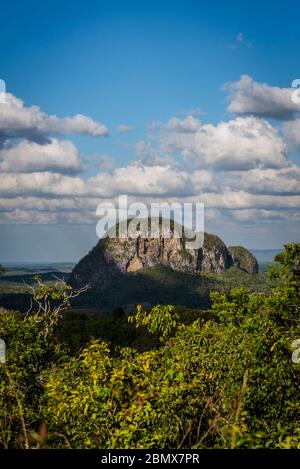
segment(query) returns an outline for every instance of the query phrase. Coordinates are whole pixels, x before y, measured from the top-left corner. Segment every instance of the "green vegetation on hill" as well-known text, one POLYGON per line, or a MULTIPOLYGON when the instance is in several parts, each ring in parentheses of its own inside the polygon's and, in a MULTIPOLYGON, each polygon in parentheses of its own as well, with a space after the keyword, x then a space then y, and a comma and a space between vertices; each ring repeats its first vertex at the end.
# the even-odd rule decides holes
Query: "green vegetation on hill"
MULTIPOLYGON (((205 309, 211 306, 210 293, 213 290, 228 292, 233 288, 239 286, 248 286, 251 292, 269 292, 273 282, 269 279, 264 271, 254 276, 233 267, 220 274, 205 272, 194 274, 173 271, 165 267, 157 266, 135 274, 121 274, 115 275, 103 291, 91 290, 77 299, 74 304, 74 308, 95 309, 108 312, 118 307, 126 308, 130 305, 140 303, 147 303, 154 305, 159 303, 164 304, 170 303, 180 305, 184 305, 189 308, 200 308, 205 309)), ((19 281, 15 276, 0 283, 0 305, 10 309, 16 309, 26 313, 30 305, 30 291, 25 282, 31 286, 34 281, 34 275, 26 276, 20 275, 19 281)), ((49 273, 40 276, 47 285, 51 286, 55 281, 49 273)))
POLYGON ((210 292, 214 290, 228 292, 232 288, 240 286, 248 286, 251 292, 259 292, 264 293, 269 291, 273 283, 264 272, 254 276, 233 267, 227 270, 222 274, 203 272, 195 274, 191 274, 182 272, 177 272, 162 266, 156 266, 137 273, 129 274, 115 274, 111 279, 109 283, 104 290, 91 289, 78 299, 77 306, 91 307, 95 306, 103 310, 109 310, 118 307, 126 307, 131 304, 144 303, 148 303, 152 305, 159 304, 170 304, 184 305, 191 308, 209 308, 211 303, 210 298, 210 292))
MULTIPOLYGON (((253 293, 243 286, 227 291, 217 291, 211 294, 212 308, 209 312, 164 305, 147 308, 140 306, 129 316, 125 331, 125 316, 122 310, 116 309, 111 317, 116 327, 116 336, 111 335, 112 322, 101 328, 92 314, 80 324, 74 325, 70 335, 76 336, 76 328, 80 339, 71 343, 66 340, 72 320, 68 316, 71 296, 75 295, 67 285, 54 285, 49 288, 40 282, 35 294, 38 307, 26 316, 0 308, 0 337, 5 340, 7 347, 7 360, 0 367, 0 448, 132 448, 300 448, 299 411, 300 365, 292 361, 292 353, 299 357, 299 353, 292 344, 300 337, 300 281, 299 277, 300 245, 293 242, 287 246, 270 273, 273 283, 268 292, 253 293), (79 330, 85 320, 85 330, 83 335, 79 330), (95 328, 95 337, 89 339, 95 328)), ((233 280, 227 279, 229 286, 233 280)))
POLYGON ((208 248, 209 249, 216 249, 214 248, 222 249, 226 248, 225 244, 224 243, 218 236, 213 234, 205 233, 204 236, 204 247, 208 248))
POLYGON ((232 246, 228 248, 228 249, 232 259, 233 263, 234 266, 242 270, 251 274, 257 274, 258 272, 258 264, 256 259, 250 251, 241 246, 232 246))

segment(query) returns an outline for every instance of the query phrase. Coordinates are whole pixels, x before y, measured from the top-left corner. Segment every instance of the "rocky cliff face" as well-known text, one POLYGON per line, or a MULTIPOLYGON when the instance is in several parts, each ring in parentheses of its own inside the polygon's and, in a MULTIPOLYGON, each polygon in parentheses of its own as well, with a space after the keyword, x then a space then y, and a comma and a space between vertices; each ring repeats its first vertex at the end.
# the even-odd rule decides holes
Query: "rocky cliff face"
POLYGON ((250 251, 241 246, 232 246, 228 248, 234 266, 238 268, 247 272, 248 273, 253 275, 258 273, 258 264, 256 259, 250 251))
MULTIPOLYGON (((238 263, 236 257, 234 262, 228 249, 221 239, 217 236, 205 233, 203 247, 199 249, 186 249, 184 239, 176 238, 172 231, 169 238, 160 237, 156 238, 122 238, 118 237, 114 239, 109 238, 101 239, 94 249, 77 264, 72 273, 70 283, 74 286, 78 287, 88 283, 93 287, 105 288, 115 273, 131 274, 142 271, 150 267, 163 266, 179 272, 191 273, 206 271, 221 273, 234 264, 244 269, 247 263, 243 263, 241 258, 238 263)), ((248 257, 252 256, 250 252, 243 248, 248 257)), ((250 273, 256 273, 252 267, 250 273)))

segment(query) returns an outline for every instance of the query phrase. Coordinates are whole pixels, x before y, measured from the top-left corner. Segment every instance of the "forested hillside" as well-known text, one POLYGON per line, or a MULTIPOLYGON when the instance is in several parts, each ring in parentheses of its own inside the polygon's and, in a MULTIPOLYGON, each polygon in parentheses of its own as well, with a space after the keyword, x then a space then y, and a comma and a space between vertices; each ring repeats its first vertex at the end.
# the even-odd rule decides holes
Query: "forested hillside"
POLYGON ((289 243, 270 271, 273 284, 268 292, 250 292, 244 285, 229 292, 211 291, 212 308, 208 311, 179 309, 173 305, 158 305, 149 309, 140 306, 125 319, 123 311, 114 310, 115 334, 108 337, 100 326, 93 331, 91 315, 85 343, 70 344, 64 326, 72 299, 79 294, 62 282, 49 286, 37 279, 32 310, 26 315, 4 309, 0 309, 0 338, 5 341, 7 349, 6 362, 0 365, 0 447, 5 448, 268 448, 300 448, 299 402, 300 374, 299 354, 294 341, 300 338, 299 304, 300 282, 300 243, 289 243), (128 341, 118 340, 118 334, 128 341), (117 329, 122 323, 123 331, 117 329))

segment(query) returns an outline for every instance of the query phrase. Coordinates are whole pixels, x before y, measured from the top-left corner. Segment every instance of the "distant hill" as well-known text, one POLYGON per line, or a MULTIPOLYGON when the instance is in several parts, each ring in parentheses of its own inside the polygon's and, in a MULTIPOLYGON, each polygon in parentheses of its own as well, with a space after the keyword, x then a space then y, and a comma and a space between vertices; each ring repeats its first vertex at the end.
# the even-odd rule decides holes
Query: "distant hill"
POLYGON ((216 235, 205 233, 202 248, 188 249, 184 238, 177 237, 172 226, 167 233, 163 233, 161 228, 158 236, 154 238, 138 236, 137 238, 116 236, 112 238, 107 237, 100 240, 97 244, 73 269, 70 280, 71 284, 76 287, 82 286, 87 283, 96 288, 104 288, 113 276, 118 273, 127 274, 133 274, 157 266, 167 267, 174 271, 187 273, 206 272, 222 273, 231 266, 235 266, 251 274, 256 274, 258 270, 258 264, 253 254, 245 248, 238 246, 228 248, 222 240, 216 235))
MULTIPOLYGON (((91 311, 94 307, 99 311, 106 312, 120 306, 127 311, 131 310, 132 306, 138 303, 148 304, 169 303, 204 309, 210 306, 210 294, 211 290, 227 291, 240 285, 245 285, 252 291, 268 291, 270 283, 264 274, 265 269, 261 268, 262 273, 252 275, 243 270, 244 264, 256 262, 246 249, 238 247, 227 247, 217 236, 206 234, 204 250, 199 257, 199 263, 204 269, 193 272, 188 262, 186 271, 175 261, 181 258, 172 258, 172 265, 167 263, 148 266, 134 272, 117 270, 104 288, 100 288, 96 285, 85 295, 78 298, 77 306, 83 310, 87 307, 91 311), (182 270, 176 270, 176 266, 181 267, 182 270)), ((5 274, 1 276, 0 285, 0 305, 26 312, 30 304, 30 297, 25 284, 32 284, 34 275, 38 273, 46 283, 53 282, 54 277, 63 277, 67 282, 74 264, 68 263, 39 264, 33 263, 11 263, 5 265, 5 274)), ((83 273, 86 266, 87 259, 95 270, 95 280, 101 267, 101 262, 97 264, 97 257, 102 255, 108 244, 102 240, 83 261, 83 273)))
POLYGON ((101 239, 95 247, 75 266, 70 277, 70 283, 75 289, 89 283, 91 289, 82 299, 92 306, 105 305, 104 307, 123 306, 129 303, 148 302, 152 304, 168 302, 193 306, 209 306, 209 293, 211 289, 218 289, 222 280, 222 275, 229 269, 234 267, 238 272, 244 272, 249 277, 258 273, 258 264, 254 256, 246 249, 240 246, 228 248, 218 236, 211 234, 205 233, 203 246, 198 249, 187 249, 184 238, 175 238, 173 228, 167 237, 161 235, 157 238, 142 238, 118 237, 101 239), (204 274, 212 274, 216 277, 207 280, 204 274))

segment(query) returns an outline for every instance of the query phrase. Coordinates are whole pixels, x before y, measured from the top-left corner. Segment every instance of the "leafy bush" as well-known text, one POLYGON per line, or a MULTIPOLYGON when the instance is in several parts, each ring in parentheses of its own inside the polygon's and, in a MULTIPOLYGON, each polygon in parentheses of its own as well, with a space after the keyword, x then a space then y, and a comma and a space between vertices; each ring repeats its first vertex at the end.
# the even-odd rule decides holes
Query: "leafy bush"
POLYGON ((56 325, 45 339, 42 322, 35 315, 21 319, 13 313, 1 311, 1 336, 7 339, 9 354, 7 363, 1 366, 0 409, 1 446, 79 448, 300 448, 299 401, 300 375, 299 364, 293 364, 291 343, 300 337, 299 308, 299 244, 291 243, 279 259, 280 264, 270 272, 275 284, 270 294, 253 293, 242 287, 234 289, 228 294, 220 291, 212 293, 212 311, 208 314, 191 315, 188 321, 182 320, 184 314, 171 305, 157 306, 149 310, 140 307, 129 319, 131 329, 142 330, 155 338, 150 349, 114 346, 112 350, 107 342, 99 338, 86 343, 78 355, 67 356, 55 335, 56 325))

